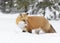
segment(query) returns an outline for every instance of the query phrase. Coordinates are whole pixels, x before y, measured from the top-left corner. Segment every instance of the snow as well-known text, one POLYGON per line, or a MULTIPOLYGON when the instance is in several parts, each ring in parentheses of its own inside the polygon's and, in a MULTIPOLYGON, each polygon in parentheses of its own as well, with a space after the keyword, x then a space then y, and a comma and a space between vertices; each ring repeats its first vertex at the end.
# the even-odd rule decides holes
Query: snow
POLYGON ((58 33, 50 33, 38 34, 40 35, 36 34, 33 33, 31 34, 27 32, 24 33, 20 31, 19 32, 15 32, 17 31, 17 26, 15 22, 17 15, 18 17, 18 13, 16 14, 11 14, 13 15, 9 14, 4 14, 0 12, 0 43, 59 43, 60 41, 60 27, 59 23, 60 25, 60 20, 56 21, 57 20, 51 20, 50 22, 57 32, 58 33))

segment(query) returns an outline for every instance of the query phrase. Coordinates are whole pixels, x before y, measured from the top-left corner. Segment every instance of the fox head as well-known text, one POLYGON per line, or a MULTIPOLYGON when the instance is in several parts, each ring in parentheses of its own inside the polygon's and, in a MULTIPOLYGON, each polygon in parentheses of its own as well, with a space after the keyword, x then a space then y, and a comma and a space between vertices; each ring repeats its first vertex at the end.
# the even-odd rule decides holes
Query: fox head
POLYGON ((20 13, 16 19, 16 24, 18 25, 21 21, 25 22, 26 18, 27 20, 28 13, 22 13, 21 15, 20 13))
POLYGON ((26 21, 24 20, 27 19, 28 13, 24 13, 19 15, 20 17, 21 22, 22 21, 26 21))

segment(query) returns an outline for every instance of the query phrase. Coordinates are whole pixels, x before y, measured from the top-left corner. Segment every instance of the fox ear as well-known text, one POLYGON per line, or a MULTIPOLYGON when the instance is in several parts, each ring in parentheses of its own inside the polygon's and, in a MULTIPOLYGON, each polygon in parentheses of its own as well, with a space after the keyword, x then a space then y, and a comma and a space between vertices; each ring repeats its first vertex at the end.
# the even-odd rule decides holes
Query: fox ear
POLYGON ((26 13, 27 16, 29 13, 26 13))
POLYGON ((22 17, 22 14, 19 15, 22 17))

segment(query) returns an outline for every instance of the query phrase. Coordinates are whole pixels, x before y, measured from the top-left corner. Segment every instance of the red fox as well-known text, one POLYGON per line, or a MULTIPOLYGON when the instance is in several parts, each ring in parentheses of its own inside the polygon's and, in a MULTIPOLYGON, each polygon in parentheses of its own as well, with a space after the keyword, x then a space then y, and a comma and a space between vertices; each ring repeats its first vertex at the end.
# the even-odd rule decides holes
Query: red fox
MULTIPOLYGON (((46 18, 42 16, 28 16, 28 14, 26 13, 24 14, 20 14, 16 19, 16 25, 17 23, 17 26, 20 21, 24 21, 27 25, 25 27, 27 32, 28 31, 30 33, 32 33, 32 30, 35 29, 36 30, 37 29, 41 29, 46 33, 55 33, 56 32, 52 26, 46 18)), ((39 35, 39 32, 38 33, 39 35)))

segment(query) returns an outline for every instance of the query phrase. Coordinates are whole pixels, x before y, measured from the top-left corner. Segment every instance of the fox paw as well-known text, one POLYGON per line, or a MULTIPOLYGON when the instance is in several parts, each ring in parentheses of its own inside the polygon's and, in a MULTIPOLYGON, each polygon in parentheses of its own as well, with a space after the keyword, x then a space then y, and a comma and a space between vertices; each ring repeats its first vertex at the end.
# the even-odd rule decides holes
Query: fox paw
POLYGON ((22 32, 26 32, 24 29, 22 32))

